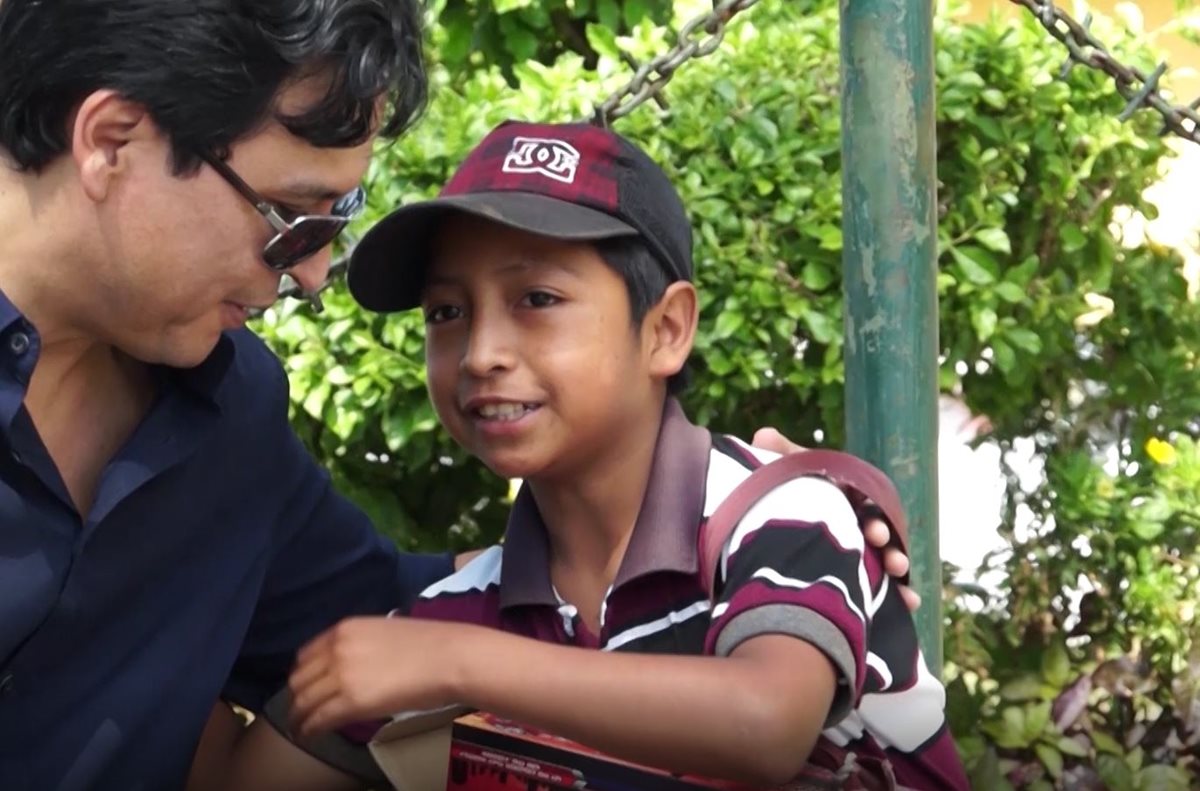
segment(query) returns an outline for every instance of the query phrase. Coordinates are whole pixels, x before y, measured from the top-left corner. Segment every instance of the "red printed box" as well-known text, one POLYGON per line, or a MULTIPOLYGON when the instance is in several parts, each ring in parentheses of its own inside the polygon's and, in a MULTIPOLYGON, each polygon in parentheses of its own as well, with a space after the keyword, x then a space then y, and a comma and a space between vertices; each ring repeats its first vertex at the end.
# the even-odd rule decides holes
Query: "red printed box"
POLYGON ((557 791, 561 789, 592 789, 596 791, 678 791, 712 789, 743 791, 747 788, 737 784, 688 776, 681 776, 621 761, 568 740, 553 736, 486 713, 476 713, 456 718, 452 730, 446 791, 557 791))

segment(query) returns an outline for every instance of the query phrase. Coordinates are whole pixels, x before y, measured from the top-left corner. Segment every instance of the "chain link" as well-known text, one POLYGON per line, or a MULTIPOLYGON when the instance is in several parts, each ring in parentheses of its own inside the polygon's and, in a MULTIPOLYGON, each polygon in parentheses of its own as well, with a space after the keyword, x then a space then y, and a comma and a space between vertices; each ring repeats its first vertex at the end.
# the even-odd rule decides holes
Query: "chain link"
POLYGON ((1064 78, 1074 64, 1080 64, 1109 75, 1115 83, 1118 92, 1128 103, 1119 117, 1124 122, 1138 110, 1147 107, 1159 113, 1164 120, 1160 134, 1171 132, 1185 139, 1200 144, 1200 99, 1187 106, 1171 104, 1159 91, 1158 82, 1167 69, 1164 62, 1148 75, 1136 68, 1120 63, 1090 31, 1091 18, 1090 13, 1081 24, 1049 0, 1009 0, 1015 4, 1026 8, 1053 37, 1065 45, 1069 54, 1059 75, 1064 78))
POLYGON ((689 20, 680 30, 674 46, 639 67, 629 81, 595 108, 593 122, 606 128, 613 120, 627 115, 647 101, 658 96, 680 66, 690 60, 712 54, 722 42, 729 22, 734 16, 756 4, 760 0, 721 0, 711 11, 689 20))

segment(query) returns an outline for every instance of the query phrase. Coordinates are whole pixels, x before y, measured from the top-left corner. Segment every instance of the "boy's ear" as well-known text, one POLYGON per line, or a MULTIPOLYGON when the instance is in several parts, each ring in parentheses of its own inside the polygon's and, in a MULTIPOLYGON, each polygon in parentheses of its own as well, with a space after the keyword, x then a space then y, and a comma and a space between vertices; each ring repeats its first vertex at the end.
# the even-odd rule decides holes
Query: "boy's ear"
POLYGON ((643 325, 643 338, 650 366, 650 373, 657 378, 667 379, 682 370, 692 350, 697 325, 698 307, 697 291, 691 282, 678 281, 669 285, 658 303, 648 312, 643 325))

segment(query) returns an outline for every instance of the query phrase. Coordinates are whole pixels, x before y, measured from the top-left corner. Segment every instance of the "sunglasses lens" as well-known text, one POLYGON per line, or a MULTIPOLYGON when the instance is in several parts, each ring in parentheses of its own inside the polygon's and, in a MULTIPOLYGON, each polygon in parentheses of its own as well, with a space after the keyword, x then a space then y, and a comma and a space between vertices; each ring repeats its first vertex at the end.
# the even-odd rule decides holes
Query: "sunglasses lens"
POLYGON ((331 244, 348 223, 345 219, 329 217, 306 217, 299 220, 288 229, 271 240, 262 254, 265 262, 271 269, 285 270, 294 266, 331 244))

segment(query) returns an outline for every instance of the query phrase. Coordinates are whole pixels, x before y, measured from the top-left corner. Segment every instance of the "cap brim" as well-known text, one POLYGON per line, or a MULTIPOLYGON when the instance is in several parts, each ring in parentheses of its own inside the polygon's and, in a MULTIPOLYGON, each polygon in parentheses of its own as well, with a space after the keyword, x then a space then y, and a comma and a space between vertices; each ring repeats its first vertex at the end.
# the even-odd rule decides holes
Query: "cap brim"
POLYGON ((575 241, 587 241, 639 235, 635 228, 608 214, 588 207, 533 193, 499 191, 444 197, 411 205, 394 211, 372 227, 355 248, 351 256, 347 280, 352 295, 364 308, 379 312, 408 310, 419 305, 425 268, 428 264, 430 240, 440 221, 447 213, 463 213, 486 219, 509 227, 552 238, 575 241))

